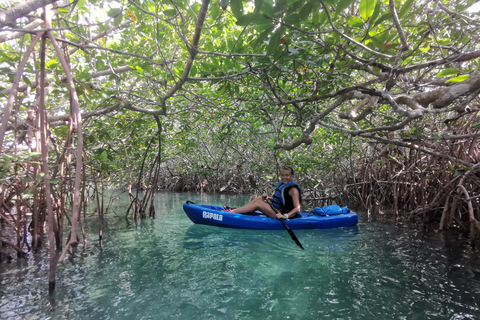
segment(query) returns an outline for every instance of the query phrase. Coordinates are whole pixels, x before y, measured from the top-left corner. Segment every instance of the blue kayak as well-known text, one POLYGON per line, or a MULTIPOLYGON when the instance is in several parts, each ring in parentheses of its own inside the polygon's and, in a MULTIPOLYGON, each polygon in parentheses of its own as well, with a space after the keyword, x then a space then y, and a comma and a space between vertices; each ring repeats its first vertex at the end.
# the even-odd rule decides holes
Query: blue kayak
MULTIPOLYGON (((234 228, 274 230, 284 230, 285 228, 280 220, 270 218, 257 211, 251 214, 242 214, 225 212, 222 207, 202 204, 197 204, 187 201, 183 206, 184 211, 193 223, 209 225, 221 227, 234 228)), ((328 215, 320 215, 313 212, 300 212, 300 217, 285 221, 291 230, 312 229, 327 229, 351 226, 358 224, 358 214, 350 212, 328 215)))

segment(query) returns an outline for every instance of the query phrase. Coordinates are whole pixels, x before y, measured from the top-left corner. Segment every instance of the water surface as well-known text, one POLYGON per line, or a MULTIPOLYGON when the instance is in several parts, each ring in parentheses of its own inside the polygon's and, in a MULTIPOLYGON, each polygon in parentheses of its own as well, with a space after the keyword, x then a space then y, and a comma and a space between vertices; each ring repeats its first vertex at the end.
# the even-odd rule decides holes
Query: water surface
POLYGON ((362 215, 358 226, 338 229, 294 231, 306 250, 300 250, 285 231, 237 230, 192 224, 181 208, 186 200, 217 205, 239 206, 248 200, 248 196, 203 195, 192 193, 157 194, 157 219, 128 221, 123 218, 127 205, 117 199, 104 221, 103 248, 97 244, 98 224, 94 216, 85 223, 89 245, 84 251, 81 247, 57 267, 57 287, 54 297, 48 297, 48 257, 43 252, 10 263, 0 262, 0 319, 479 319, 480 267, 478 252, 474 252, 460 235, 402 229, 383 223, 367 222, 362 215))

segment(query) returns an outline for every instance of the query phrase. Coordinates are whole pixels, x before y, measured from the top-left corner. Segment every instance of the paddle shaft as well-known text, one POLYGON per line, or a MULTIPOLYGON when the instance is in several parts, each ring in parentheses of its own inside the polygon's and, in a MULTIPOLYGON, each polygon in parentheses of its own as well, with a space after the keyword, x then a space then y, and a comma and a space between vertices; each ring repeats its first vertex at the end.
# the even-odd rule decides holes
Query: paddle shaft
MULTIPOLYGON (((291 237, 297 245, 298 246, 303 250, 304 250, 304 248, 292 230, 291 230, 283 219, 279 219, 282 223, 291 237)), ((270 206, 274 213, 279 213, 283 215, 284 214, 279 211, 273 206, 270 200, 267 196, 266 201, 270 206)), ((256 189, 261 193, 261 192, 252 179, 251 182, 252 186, 256 189)))
MULTIPOLYGON (((303 250, 304 250, 304 248, 292 230, 291 230, 283 219, 279 219, 282 223, 291 237, 297 245, 298 246, 303 250)), ((274 208, 270 200, 267 197, 267 202, 275 213, 279 213, 283 215, 283 213, 279 212, 275 207, 274 208)))

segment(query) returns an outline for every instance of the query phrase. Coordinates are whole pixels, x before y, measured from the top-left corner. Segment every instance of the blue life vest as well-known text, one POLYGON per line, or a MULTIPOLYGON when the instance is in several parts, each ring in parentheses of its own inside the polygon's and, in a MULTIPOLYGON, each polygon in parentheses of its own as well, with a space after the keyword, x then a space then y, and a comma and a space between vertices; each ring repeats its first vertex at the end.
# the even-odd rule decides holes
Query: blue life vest
POLYGON ((291 187, 296 187, 299 191, 300 196, 299 199, 301 202, 301 198, 302 192, 301 187, 296 183, 292 181, 288 182, 289 183, 284 183, 280 181, 277 185, 273 197, 272 205, 276 208, 280 210, 282 210, 285 205, 285 196, 284 194, 285 190, 290 188, 291 187))

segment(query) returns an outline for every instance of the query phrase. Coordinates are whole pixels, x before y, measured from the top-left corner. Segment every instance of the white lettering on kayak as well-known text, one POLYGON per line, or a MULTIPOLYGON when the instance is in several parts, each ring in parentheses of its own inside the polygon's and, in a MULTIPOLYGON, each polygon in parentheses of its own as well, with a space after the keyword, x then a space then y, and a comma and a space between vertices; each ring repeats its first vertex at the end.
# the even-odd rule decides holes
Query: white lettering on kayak
POLYGON ((203 217, 204 219, 208 219, 220 221, 223 221, 223 215, 215 213, 203 211, 203 217))

